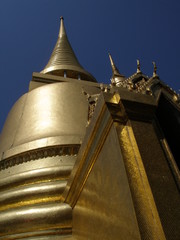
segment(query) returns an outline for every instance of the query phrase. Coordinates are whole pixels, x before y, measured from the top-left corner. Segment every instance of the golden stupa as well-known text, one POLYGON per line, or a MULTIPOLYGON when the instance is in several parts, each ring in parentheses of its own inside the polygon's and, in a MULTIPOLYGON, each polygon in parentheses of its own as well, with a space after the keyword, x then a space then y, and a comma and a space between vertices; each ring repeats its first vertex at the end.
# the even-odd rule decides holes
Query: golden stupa
POLYGON ((179 171, 179 159, 180 155, 178 141, 180 134, 180 98, 176 93, 160 80, 157 74, 157 68, 155 62, 153 76, 149 78, 141 72, 139 59, 137 63, 137 72, 128 78, 120 74, 110 54, 109 55, 113 73, 110 85, 97 83, 94 77, 81 66, 68 40, 62 16, 61 24, 57 42, 47 65, 40 73, 34 73, 27 92, 15 103, 8 116, 0 136, 0 239, 69 239, 138 240, 142 239, 151 240, 171 239, 176 240, 180 239, 180 205, 179 188, 180 184, 179 171))

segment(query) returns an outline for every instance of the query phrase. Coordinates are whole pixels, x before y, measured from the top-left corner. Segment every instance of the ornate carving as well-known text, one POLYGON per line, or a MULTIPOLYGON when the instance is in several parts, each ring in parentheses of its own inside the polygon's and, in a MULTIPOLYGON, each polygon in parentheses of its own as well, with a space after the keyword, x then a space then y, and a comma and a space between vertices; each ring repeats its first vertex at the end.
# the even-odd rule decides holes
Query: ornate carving
POLYGON ((31 150, 27 152, 24 152, 20 154, 4 159, 0 161, 0 171, 16 165, 22 164, 22 163, 34 160, 50 157, 57 156, 76 156, 78 153, 80 146, 81 145, 77 144, 75 145, 65 145, 53 146, 39 149, 31 150))
MULTIPOLYGON (((87 124, 88 126, 93 115, 95 109, 95 105, 96 106, 99 95, 100 94, 97 94, 91 95, 82 89, 83 94, 86 96, 88 103, 88 117, 87 124)), ((107 92, 107 87, 105 88, 104 89, 103 84, 100 84, 100 87, 101 91, 107 92)))
POLYGON ((89 105, 88 110, 88 124, 89 124, 93 115, 97 102, 99 94, 93 94, 95 95, 90 95, 88 98, 89 105))

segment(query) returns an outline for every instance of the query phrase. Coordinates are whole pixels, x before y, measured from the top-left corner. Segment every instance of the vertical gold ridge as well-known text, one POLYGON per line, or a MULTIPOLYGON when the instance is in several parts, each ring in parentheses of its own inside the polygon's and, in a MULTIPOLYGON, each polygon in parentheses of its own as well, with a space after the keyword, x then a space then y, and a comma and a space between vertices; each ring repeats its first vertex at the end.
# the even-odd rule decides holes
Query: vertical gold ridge
POLYGON ((72 184, 71 184, 67 195, 64 200, 66 202, 71 205, 72 209, 74 207, 77 200, 89 175, 97 158, 105 140, 112 124, 113 123, 112 119, 109 114, 109 112, 106 107, 106 105, 103 105, 101 113, 98 118, 97 120, 97 124, 95 125, 95 129, 93 130, 92 135, 91 135, 85 150, 82 154, 77 171, 74 176, 72 184), (97 145, 95 145, 95 140, 97 136, 98 139, 98 133, 97 135, 98 130, 102 131, 103 128, 103 133, 100 134, 97 145), (86 166, 86 171, 82 173, 82 169, 88 158, 88 166, 86 166), (105 126, 101 126, 103 125, 101 121, 105 114, 106 115, 105 122, 104 121, 105 126), (80 180, 80 184, 77 188, 77 181, 82 177, 83 178, 80 180), (91 158, 87 155, 92 154, 91 158), (93 155, 92 151, 94 151, 93 155))
POLYGON ((137 218, 141 234, 145 236, 150 234, 152 240, 161 240, 166 239, 164 233, 159 216, 155 203, 151 190, 141 157, 135 138, 131 125, 129 120, 125 127, 117 126, 119 137, 120 144, 129 181, 131 191, 136 213, 137 218))

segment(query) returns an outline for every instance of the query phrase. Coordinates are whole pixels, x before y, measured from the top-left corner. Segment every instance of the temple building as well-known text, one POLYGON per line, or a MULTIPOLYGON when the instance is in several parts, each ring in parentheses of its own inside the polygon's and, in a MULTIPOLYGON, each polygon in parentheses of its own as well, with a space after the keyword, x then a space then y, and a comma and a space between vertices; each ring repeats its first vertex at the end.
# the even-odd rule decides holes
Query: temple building
POLYGON ((137 69, 133 75, 128 77, 120 73, 109 53, 112 70, 112 75, 110 84, 98 83, 94 77, 82 67, 73 51, 65 30, 63 17, 61 17, 60 29, 56 45, 46 66, 40 73, 33 73, 28 92, 23 95, 14 105, 9 113, 0 136, 0 239, 22 239, 33 240, 37 239, 108 240, 165 240, 180 240, 180 176, 179 172, 180 162, 180 100, 179 95, 165 84, 158 75, 156 65, 153 61, 153 73, 151 78, 147 77, 141 70, 140 63, 137 59, 137 69))

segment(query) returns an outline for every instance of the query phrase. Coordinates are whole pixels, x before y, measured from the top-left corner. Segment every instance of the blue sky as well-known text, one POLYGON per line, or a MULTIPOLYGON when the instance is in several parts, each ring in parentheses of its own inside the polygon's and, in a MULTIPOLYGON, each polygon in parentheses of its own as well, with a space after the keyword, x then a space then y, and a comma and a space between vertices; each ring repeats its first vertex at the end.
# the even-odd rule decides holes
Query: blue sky
POLYGON ((0 0, 0 85, 1 89, 0 100, 0 131, 10 109, 17 99, 23 94, 28 91, 28 86, 32 76, 32 72, 40 72, 45 66, 49 58, 57 39, 59 28, 60 16, 64 16, 64 21, 69 40, 79 60, 83 67, 94 75, 98 82, 110 83, 111 71, 108 56, 108 52, 110 52, 120 72, 127 77, 133 74, 136 70, 136 59, 139 59, 141 63, 141 69, 144 74, 151 76, 153 70, 152 61, 156 62, 160 78, 177 92, 180 88, 180 0, 174 0, 87 0, 0 0))

